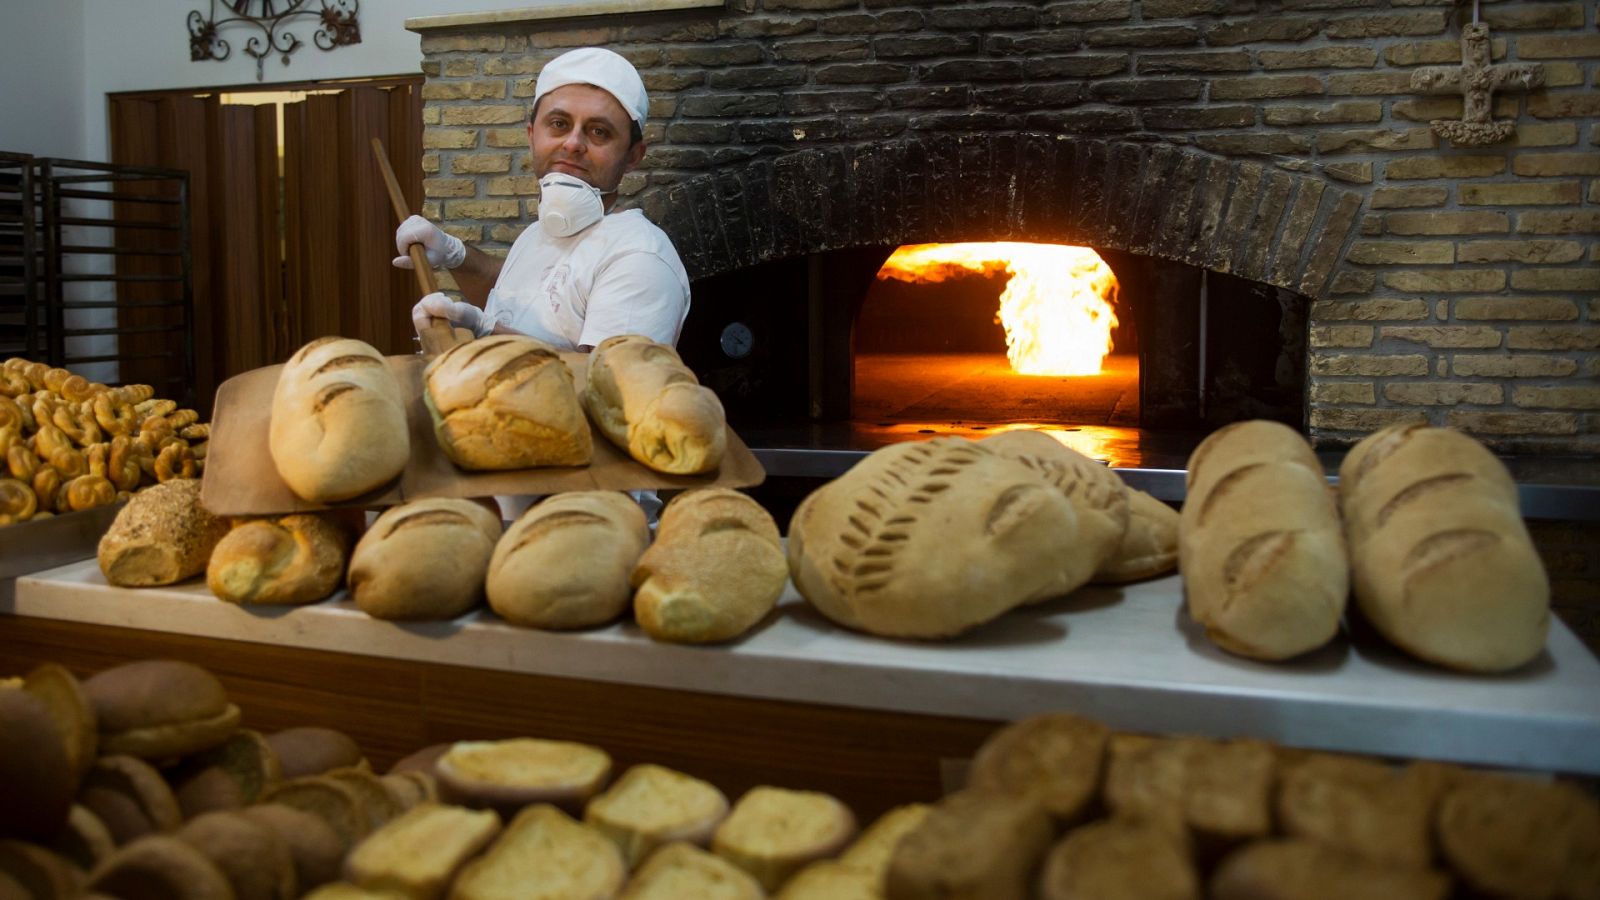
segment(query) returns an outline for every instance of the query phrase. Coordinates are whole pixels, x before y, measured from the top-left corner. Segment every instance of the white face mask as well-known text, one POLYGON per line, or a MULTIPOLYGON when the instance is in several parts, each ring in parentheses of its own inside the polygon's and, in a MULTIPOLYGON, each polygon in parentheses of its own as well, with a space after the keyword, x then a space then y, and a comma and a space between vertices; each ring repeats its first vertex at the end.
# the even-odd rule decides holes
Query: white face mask
POLYGON ((541 191, 538 208, 538 224, 553 237, 565 237, 575 234, 600 221, 604 214, 602 194, 598 189, 573 176, 561 173, 550 173, 540 180, 541 191))

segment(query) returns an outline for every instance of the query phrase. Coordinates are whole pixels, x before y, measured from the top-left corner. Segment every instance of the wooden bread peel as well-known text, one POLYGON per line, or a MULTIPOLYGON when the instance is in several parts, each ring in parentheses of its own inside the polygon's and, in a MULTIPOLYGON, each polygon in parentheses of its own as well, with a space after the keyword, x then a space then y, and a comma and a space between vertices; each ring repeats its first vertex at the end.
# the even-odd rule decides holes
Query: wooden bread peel
MULTIPOLYGON (((434 316, 429 326, 420 333, 422 347, 425 354, 431 356, 440 354, 454 346, 472 340, 474 336, 465 329, 452 329, 448 319, 434 316)), ((398 222, 403 222, 410 214, 398 181, 390 165, 381 139, 373 137, 371 143, 398 222)), ((420 244, 414 243, 407 248, 422 295, 434 293, 438 288, 424 248, 420 244)))

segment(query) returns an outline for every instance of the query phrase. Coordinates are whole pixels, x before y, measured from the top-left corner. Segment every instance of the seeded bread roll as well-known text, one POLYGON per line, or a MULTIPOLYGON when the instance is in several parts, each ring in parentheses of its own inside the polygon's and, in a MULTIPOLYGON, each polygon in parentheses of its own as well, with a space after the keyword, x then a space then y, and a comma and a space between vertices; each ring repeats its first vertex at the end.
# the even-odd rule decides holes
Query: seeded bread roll
POLYGON ((1566 782, 1541 783, 1525 778, 1479 775, 1465 780, 1446 794, 1438 808, 1435 831, 1444 857, 1473 891, 1486 896, 1584 898, 1600 897, 1600 806, 1591 794, 1566 782))
POLYGON ((591 829, 578 823, 551 805, 531 805, 516 816, 486 853, 463 869, 452 890, 452 900, 566 900, 570 898, 592 898, 606 900, 618 894, 626 878, 626 869, 613 842, 591 829))
POLYGON ((137 492, 118 513, 99 543, 97 554, 101 571, 110 584, 128 587, 156 586, 176 583, 204 572, 213 549, 229 530, 228 520, 210 514, 200 503, 200 481, 196 479, 174 479, 137 492))
POLYGON ((60 729, 43 702, 20 688, 0 686, 0 838, 47 840, 59 833, 66 823, 79 776, 60 729))
POLYGON ((1180 516, 1179 512, 1146 492, 1128 487, 1130 517, 1128 527, 1118 548, 1094 574, 1091 582, 1099 584, 1119 584, 1153 578, 1173 570, 1178 564, 1180 516))
POLYGON ((1356 897, 1389 900, 1441 900, 1450 895, 1450 880, 1440 873, 1420 868, 1380 864, 1313 841, 1298 839, 1260 840, 1237 850, 1221 863, 1209 882, 1209 896, 1217 900, 1351 900, 1356 897))
POLYGON ((699 384, 693 372, 684 365, 674 348, 639 335, 618 335, 602 341, 591 353, 582 405, 605 437, 646 467, 669 474, 692 475, 713 471, 719 466, 726 448, 726 424, 724 410, 715 393, 699 384))
POLYGON ((470 499, 435 498, 414 501, 386 510, 360 540, 352 554, 349 575, 349 593, 358 607, 374 618, 395 620, 450 619, 467 612, 482 599, 485 572, 502 528, 498 517, 470 499))
POLYGON ((777 526, 765 509, 745 494, 721 487, 688 491, 673 499, 662 513, 654 541, 645 552, 632 572, 634 618, 647 633, 658 640, 698 643, 732 640, 756 625, 772 610, 788 579, 788 567, 777 526))
POLYGON ((627 610, 630 597, 629 576, 649 542, 648 523, 641 508, 625 494, 609 491, 584 491, 556 495, 531 508, 509 528, 494 549, 487 576, 487 599, 495 612, 512 624, 545 629, 567 629, 594 626, 613 620, 627 610))
POLYGON ((1198 446, 1188 461, 1187 496, 1180 518, 1180 565, 1189 613, 1213 642, 1230 653, 1262 660, 1282 660, 1316 649, 1331 640, 1338 631, 1348 589, 1349 575, 1338 512, 1316 456, 1300 434, 1280 423, 1259 420, 1233 424, 1213 433, 1198 446))
POLYGON ((240 709, 229 701, 225 688, 211 673, 194 664, 173 660, 143 660, 100 671, 82 684, 96 712, 100 753, 129 755, 149 760, 163 760, 199 752, 221 744, 239 728, 240 709))
POLYGON ((904 836, 895 848, 886 877, 884 896, 889 900, 1026 900, 1032 896, 1033 872, 1053 837, 1050 818, 1035 801, 1008 793, 968 789, 945 796, 918 827, 904 836))
POLYGON ((441 898, 459 870, 493 840, 501 831, 500 819, 493 811, 475 811, 453 806, 425 804, 411 810, 373 833, 352 851, 344 866, 347 880, 368 889, 394 891, 414 900, 441 898))
POLYGON ((1516 487, 1504 465, 1476 440, 1453 430, 1410 423, 1383 428, 1356 445, 1341 465, 1340 497, 1350 549, 1356 600, 1364 616, 1389 640, 1418 658, 1465 671, 1496 672, 1517 668, 1541 654, 1549 625, 1550 588, 1546 572, 1522 520, 1516 487))
POLYGON ((554 804, 577 814, 604 786, 611 774, 612 758, 599 748, 571 742, 526 738, 497 741, 456 743, 434 764, 443 797, 466 806, 495 808, 509 816, 526 805, 537 803, 554 804))
POLYGON ((1099 790, 1109 729, 1101 723, 1069 714, 1042 714, 1012 724, 991 736, 974 756, 968 782, 973 787, 1009 791, 1036 798, 1059 824, 1071 825, 1082 819, 1099 790))
POLYGON ((739 868, 717 856, 688 843, 673 843, 653 853, 633 875, 619 900, 761 900, 767 895, 752 877, 739 868))
POLYGON ((711 784, 661 766, 642 764, 630 768, 609 788, 589 802, 584 813, 585 823, 615 841, 629 869, 635 868, 659 847, 672 842, 685 842, 703 847, 708 845, 717 826, 729 811, 726 796, 711 784))
POLYGON ((441 447, 455 464, 468 470, 497 470, 541 466, 587 466, 592 454, 592 439, 570 370, 552 347, 529 336, 497 335, 458 345, 434 359, 424 372, 425 400, 441 447))
POLYGON ((343 579, 350 547, 350 536, 336 524, 317 514, 296 514, 273 519, 258 519, 239 524, 223 537, 212 552, 207 569, 207 586, 216 597, 228 602, 285 605, 297 605, 320 601, 336 591, 343 579))
POLYGON ((326 336, 305 345, 290 358, 282 370, 273 397, 269 433, 269 448, 274 464, 287 486, 300 498, 324 504, 349 499, 379 487, 398 476, 410 458, 409 436, 404 395, 397 379, 377 349, 357 340, 326 336))
POLYGON ((1103 820, 1074 829, 1048 852, 1040 879, 1039 900, 1200 900, 1200 880, 1185 844, 1165 830, 1150 824, 1121 820, 1103 820))
POLYGON ((811 862, 837 855, 856 833, 854 814, 840 801, 826 794, 762 786, 748 790, 716 829, 712 841, 712 851, 748 872, 768 891, 774 891, 793 874, 811 862))

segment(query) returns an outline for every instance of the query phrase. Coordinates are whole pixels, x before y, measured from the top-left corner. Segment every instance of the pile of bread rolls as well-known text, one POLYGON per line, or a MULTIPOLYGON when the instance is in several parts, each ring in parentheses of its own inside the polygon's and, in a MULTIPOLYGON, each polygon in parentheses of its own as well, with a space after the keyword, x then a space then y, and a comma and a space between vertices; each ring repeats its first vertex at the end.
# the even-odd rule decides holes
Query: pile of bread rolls
POLYGON ((193 409, 179 409, 174 401, 155 398, 149 384, 112 388, 67 371, 13 356, 0 363, 0 507, 0 526, 115 503, 146 487, 177 478, 194 478, 203 470, 210 428, 193 409))

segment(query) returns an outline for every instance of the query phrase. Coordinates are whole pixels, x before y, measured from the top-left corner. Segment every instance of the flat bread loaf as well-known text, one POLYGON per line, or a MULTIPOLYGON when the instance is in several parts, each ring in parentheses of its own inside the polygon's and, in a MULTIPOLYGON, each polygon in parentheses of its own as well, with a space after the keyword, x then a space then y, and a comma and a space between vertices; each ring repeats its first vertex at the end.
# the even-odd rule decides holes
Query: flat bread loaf
POLYGON ((726 450, 726 420, 721 402, 711 390, 702 386, 672 347, 638 335, 618 335, 602 341, 591 354, 583 403, 590 417, 606 437, 640 463, 659 472, 682 475, 702 474, 717 469, 726 450))
POLYGON ((449 459, 468 470, 497 470, 541 466, 587 466, 592 456, 592 440, 571 371, 551 346, 524 335, 496 335, 456 346, 435 358, 424 371, 424 397, 439 442, 449 459))
POLYGON ((269 434, 269 452, 282 479, 297 496, 309 501, 326 503, 350 499, 397 478, 410 456, 409 435, 404 398, 400 384, 380 353, 363 341, 325 336, 304 346, 291 357, 282 370, 273 396, 269 434))

